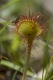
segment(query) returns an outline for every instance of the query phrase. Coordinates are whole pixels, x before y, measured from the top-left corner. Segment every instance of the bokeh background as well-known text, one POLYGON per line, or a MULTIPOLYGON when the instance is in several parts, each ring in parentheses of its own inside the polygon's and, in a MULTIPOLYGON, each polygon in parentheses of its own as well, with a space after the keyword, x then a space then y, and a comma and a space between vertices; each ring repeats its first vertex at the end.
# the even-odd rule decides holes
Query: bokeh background
MULTIPOLYGON (((24 40, 21 41, 18 37, 18 35, 16 35, 13 29, 15 27, 11 22, 22 14, 24 14, 28 15, 29 12, 29 8, 30 6, 30 11, 31 15, 33 11, 34 15, 39 14, 37 13, 41 12, 43 16, 41 16, 43 17, 39 19, 39 23, 44 24, 45 24, 45 29, 43 34, 37 38, 35 38, 32 48, 31 57, 29 65, 33 70, 35 72, 34 75, 40 78, 42 77, 42 69, 44 68, 46 72, 46 67, 48 64, 50 60, 53 55, 53 0, 0 0, 0 59, 2 60, 4 59, 14 63, 17 64, 21 65, 21 67, 24 67, 26 59, 27 54, 27 50, 25 45, 22 44, 24 44, 24 40), (29 7, 27 6, 29 5, 29 7)), ((52 65, 53 67, 53 63, 51 60, 51 63, 49 67, 49 73, 50 73, 46 80, 53 75, 53 70, 52 65)), ((1 75, 3 69, 4 71, 6 70, 6 72, 3 73, 6 73, 5 77, 7 74, 8 71, 13 71, 9 69, 8 68, 3 66, 1 64, 0 66, 1 70, 0 71, 1 71, 0 73, 1 75), (7 68, 7 70, 6 69, 7 68)))

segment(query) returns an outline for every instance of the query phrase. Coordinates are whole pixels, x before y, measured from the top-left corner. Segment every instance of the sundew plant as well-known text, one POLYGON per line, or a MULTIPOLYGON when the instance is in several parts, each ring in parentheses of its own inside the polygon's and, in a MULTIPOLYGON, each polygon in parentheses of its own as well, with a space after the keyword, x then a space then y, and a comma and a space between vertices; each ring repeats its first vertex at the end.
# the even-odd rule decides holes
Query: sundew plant
POLYGON ((53 41, 53 38, 52 37, 53 37, 52 33, 53 33, 53 27, 52 26, 53 26, 53 22, 52 21, 53 19, 51 18, 51 13, 48 12, 47 10, 46 11, 42 4, 44 4, 44 2, 42 4, 38 0, 35 1, 35 0, 27 0, 26 2, 25 0, 11 0, 11 1, 8 0, 8 1, 6 0, 6 2, 3 2, 2 0, 0 5, 1 5, 0 10, 1 13, 0 14, 1 16, 0 16, 0 80, 31 80, 32 78, 33 80, 53 80, 53 69, 51 65, 52 65, 52 59, 53 59, 53 56, 52 53, 53 53, 53 47, 51 46, 51 43, 53 46, 52 41, 53 41), (42 72, 39 75, 41 74, 41 78, 39 76, 37 76, 40 70, 42 70, 42 72), (32 58, 34 62, 32 62, 32 66, 31 66, 30 62, 32 58), (33 49, 35 50, 35 55, 31 58, 32 55, 34 53, 33 49), (41 47, 43 47, 42 54, 40 54, 41 53, 41 50, 40 51, 41 47), (37 49, 37 45, 38 45, 40 52, 39 51, 37 51, 38 49, 37 49), (40 63, 39 66, 38 65, 36 65, 37 62, 40 63), (41 60, 41 62, 38 62, 38 60, 41 60), (39 54, 39 59, 38 58, 37 56, 39 54), (34 62, 35 62, 35 65, 34 65, 34 62), (40 68, 40 65, 41 65, 41 68, 40 68), (34 77, 34 75, 37 75, 34 77), (21 44, 23 43, 24 45, 21 44), (41 46, 42 44, 43 46, 41 46), (34 49, 34 47, 36 48, 34 49), (34 59, 34 57, 36 58, 34 59), (40 47, 39 47, 40 44, 40 47), (29 76, 29 79, 28 79, 29 76), (35 46, 33 47, 33 46, 35 46), (41 59, 40 58, 41 57, 41 59), (25 58, 27 58, 25 59, 25 58), (36 61, 37 60, 37 62, 36 61), (32 67, 32 66, 34 66, 32 67), (34 68, 36 68, 34 69, 34 68), (36 69, 38 69, 36 70, 36 69), (39 70, 39 69, 41 69, 39 70), (44 73, 44 72, 46 72, 44 73), (17 18, 16 18, 17 17, 17 18), (37 50, 36 50, 37 49, 37 50), (33 67, 34 67, 34 68, 33 67), (36 73, 37 73, 37 74, 36 73), (9 79, 8 79, 9 78, 9 79))
POLYGON ((19 19, 15 21, 15 24, 16 28, 15 29, 18 35, 19 34, 21 37, 22 35, 24 39, 25 37, 28 47, 28 54, 25 68, 23 75, 22 80, 25 80, 28 67, 30 57, 31 53, 31 50, 34 38, 39 36, 43 31, 44 29, 43 25, 41 26, 37 21, 41 15, 41 13, 37 14, 39 15, 34 16, 32 15, 34 14, 30 15, 30 11, 29 10, 29 15, 28 16, 24 15, 21 15, 19 19))

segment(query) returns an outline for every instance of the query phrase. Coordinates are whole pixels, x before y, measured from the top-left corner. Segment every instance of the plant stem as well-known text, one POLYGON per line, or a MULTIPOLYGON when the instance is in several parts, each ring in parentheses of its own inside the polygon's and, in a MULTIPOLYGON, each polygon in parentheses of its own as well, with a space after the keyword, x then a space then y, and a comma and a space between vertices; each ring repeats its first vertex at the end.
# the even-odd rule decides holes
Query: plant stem
POLYGON ((44 67, 43 69, 42 76, 42 80, 44 80, 44 67))
POLYGON ((13 75, 13 76, 12 80, 15 80, 16 75, 18 71, 17 69, 13 75))
POLYGON ((32 49, 28 49, 28 52, 27 59, 24 71, 22 78, 22 80, 25 80, 28 67, 30 58, 31 50, 32 49))

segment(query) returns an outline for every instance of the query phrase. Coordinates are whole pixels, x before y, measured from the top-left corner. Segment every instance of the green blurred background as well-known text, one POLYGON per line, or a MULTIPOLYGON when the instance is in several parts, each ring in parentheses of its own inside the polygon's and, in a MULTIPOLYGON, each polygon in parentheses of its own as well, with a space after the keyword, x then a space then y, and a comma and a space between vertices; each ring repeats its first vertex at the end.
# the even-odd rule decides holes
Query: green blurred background
MULTIPOLYGON (((22 66, 20 67, 24 67, 26 59, 27 51, 27 50, 24 44, 24 40, 21 41, 18 36, 20 35, 16 35, 13 29, 13 28, 16 26, 12 25, 11 21, 18 17, 22 14, 24 14, 28 15, 29 11, 29 8, 30 6, 30 13, 32 14, 33 11, 34 15, 38 14, 38 12, 41 12, 43 16, 39 21, 40 22, 43 24, 46 23, 45 25, 45 29, 43 34, 38 38, 35 38, 33 45, 34 47, 32 47, 32 53, 31 51, 32 55, 31 53, 30 65, 29 63, 30 66, 38 76, 39 71, 41 71, 44 67, 45 69, 48 63, 49 63, 50 59, 53 55, 53 8, 52 10, 53 4, 53 0, 0 0, 0 55, 4 56, 6 57, 2 57, 1 60, 4 59, 6 59, 16 64, 18 64, 22 66), (29 7, 27 6, 29 5, 29 7), (33 48, 35 47, 35 49, 33 48)), ((53 76, 53 71, 51 72, 52 67, 51 70, 49 66, 49 70, 51 74, 50 76, 49 74, 49 78, 52 74, 53 76)), ((51 63, 53 66, 52 62, 51 63)), ((41 78, 41 75, 40 76, 41 78)))

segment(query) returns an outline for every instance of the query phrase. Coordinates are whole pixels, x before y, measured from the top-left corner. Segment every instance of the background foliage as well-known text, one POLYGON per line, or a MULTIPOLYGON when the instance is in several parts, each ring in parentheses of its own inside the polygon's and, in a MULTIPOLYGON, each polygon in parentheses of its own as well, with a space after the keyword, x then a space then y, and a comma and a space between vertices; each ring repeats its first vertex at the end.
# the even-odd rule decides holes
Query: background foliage
MULTIPOLYGON (((0 77, 2 74, 2 78, 7 79, 8 75, 8 74, 6 73, 11 72, 10 76, 9 74, 10 78, 9 79, 11 80, 13 76, 12 73, 12 71, 14 74, 15 70, 18 70, 17 76, 19 76, 19 71, 21 76, 23 74, 21 74, 23 71, 26 59, 27 51, 26 47, 23 45, 24 43, 23 39, 22 42, 19 38, 19 35, 16 35, 13 29, 14 25, 12 25, 12 20, 13 20, 18 17, 19 17, 19 15, 23 14, 27 14, 27 16, 29 11, 28 4, 30 7, 30 9, 31 15, 34 10, 34 15, 35 15, 39 12, 41 12, 43 16, 39 21, 40 22, 42 23, 40 24, 46 23, 45 26, 45 30, 43 34, 43 36, 42 34, 38 40, 37 37, 34 41, 34 47, 32 49, 31 59, 30 62, 29 66, 30 66, 28 70, 28 75, 31 76, 37 75, 38 78, 41 78, 38 75, 39 71, 43 69, 43 72, 45 68, 45 71, 48 64, 49 64, 50 60, 53 55, 53 13, 49 10, 46 8, 45 7, 45 3, 47 3, 48 0, 44 1, 42 0, 38 1, 40 0, 2 0, 2 1, 0 0, 0 77), (35 50, 34 48, 35 46, 35 50)), ((48 76, 44 79, 49 80, 50 77, 53 76, 53 69, 52 67, 53 63, 52 60, 49 66, 48 75, 48 76)), ((49 3, 47 4, 48 6, 49 4, 49 3)), ((16 78, 17 80, 17 77, 16 78)))

